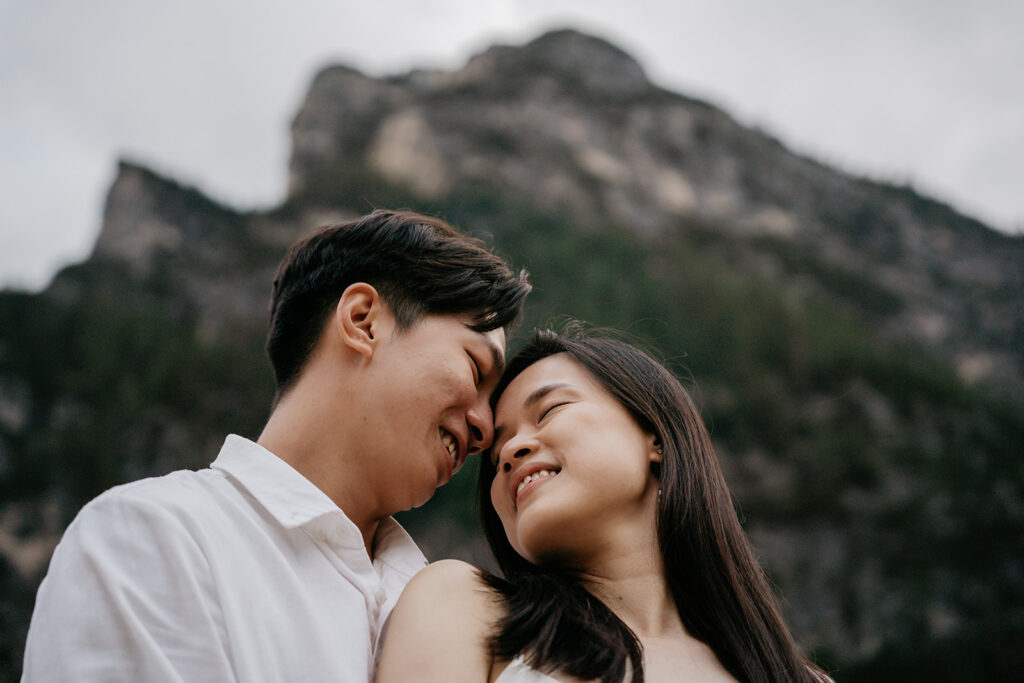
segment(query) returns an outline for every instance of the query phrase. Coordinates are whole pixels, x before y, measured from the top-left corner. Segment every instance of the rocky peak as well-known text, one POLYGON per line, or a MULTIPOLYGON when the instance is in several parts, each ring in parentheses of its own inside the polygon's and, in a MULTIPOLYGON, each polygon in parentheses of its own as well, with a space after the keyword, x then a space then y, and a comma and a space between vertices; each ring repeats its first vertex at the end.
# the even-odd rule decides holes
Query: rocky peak
POLYGON ((786 272, 805 291, 847 304, 881 322, 894 338, 914 340, 949 353, 968 382, 987 378, 1022 392, 1019 295, 1023 288, 1024 240, 999 237, 981 224, 911 190, 855 178, 791 152, 765 133, 747 128, 716 107, 651 85, 637 61, 607 41, 572 30, 552 31, 522 46, 495 46, 474 57, 460 70, 419 72, 375 80, 346 67, 331 67, 318 76, 293 125, 292 195, 298 202, 346 181, 338 169, 355 167, 377 174, 424 200, 438 201, 466 186, 488 186, 527 200, 541 210, 571 216, 581 226, 609 221, 629 226, 642 238, 655 238, 687 225, 700 225, 718 237, 736 262, 775 278, 786 272))
POLYGON ((141 166, 122 160, 119 164, 116 178, 107 195, 100 234, 94 247, 93 257, 121 260, 129 264, 132 271, 139 275, 146 275, 150 271, 154 254, 160 250, 177 250, 181 245, 183 237, 180 229, 160 216, 161 199, 169 190, 173 190, 173 184, 141 166))
POLYGON ((142 277, 150 276, 156 257, 160 254, 177 254, 185 250, 213 264, 219 263, 235 249, 230 246, 237 238, 238 214, 212 201, 195 189, 183 186, 135 163, 123 160, 118 163, 117 176, 106 198, 101 230, 92 257, 126 262, 133 276, 142 277))
POLYGON ((292 123, 292 154, 289 169, 289 194, 296 194, 305 186, 311 168, 322 166, 325 160, 348 159, 358 158, 365 151, 367 130, 386 108, 394 106, 396 99, 402 99, 401 91, 384 81, 373 79, 347 66, 333 66, 324 69, 317 74, 303 103, 292 123))
POLYGON ((593 95, 614 96, 634 96, 642 93, 651 86, 640 64, 631 56, 605 40, 573 30, 568 29, 549 32, 521 47, 495 46, 472 58, 463 72, 477 81, 486 78, 506 78, 525 73, 554 75, 593 95))

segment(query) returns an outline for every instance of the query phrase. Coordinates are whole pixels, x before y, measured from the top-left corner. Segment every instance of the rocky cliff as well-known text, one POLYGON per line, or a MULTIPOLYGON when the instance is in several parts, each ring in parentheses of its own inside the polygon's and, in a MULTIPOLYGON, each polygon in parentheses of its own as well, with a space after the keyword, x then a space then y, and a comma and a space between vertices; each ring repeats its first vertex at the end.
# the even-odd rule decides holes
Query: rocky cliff
POLYGON ((772 277, 783 276, 879 319, 891 336, 920 342, 950 356, 966 381, 991 380, 1023 398, 1024 358, 1024 239, 1000 236, 985 226, 911 190, 854 178, 790 152, 774 138, 741 126, 722 110, 656 87, 632 58, 605 41, 570 31, 548 34, 523 47, 492 47, 457 72, 417 72, 385 80, 372 80, 346 67, 327 68, 317 76, 292 126, 291 190, 296 196, 314 192, 338 164, 363 164, 426 199, 439 199, 466 186, 483 185, 515 192, 545 210, 566 213, 581 224, 612 222, 631 227, 638 234, 655 237, 676 228, 681 220, 702 222, 717 238, 728 239, 732 259, 772 277))
MULTIPOLYGON (((269 212, 238 212, 134 163, 123 162, 109 194, 100 235, 90 259, 62 271, 44 293, 0 292, 0 630, 0 675, 15 676, 32 597, 60 531, 86 500, 119 481, 209 463, 226 431, 257 434, 272 393, 261 345, 270 281, 286 246, 312 227, 382 206, 406 206, 446 217, 485 238, 532 272, 534 285, 524 328, 563 313, 634 331, 694 385, 750 535, 785 599, 787 613, 802 641, 844 681, 913 678, 1007 681, 1024 663, 1010 644, 1024 633, 1024 480, 1018 454, 1024 439, 1024 239, 1007 237, 909 188, 854 178, 797 154, 706 103, 658 88, 633 58, 598 38, 560 30, 522 46, 494 46, 454 72, 420 71, 378 80, 341 65, 317 73, 294 121, 289 198, 269 212)), ((462 476, 405 520, 433 555, 484 560, 469 509, 471 477, 462 476)))

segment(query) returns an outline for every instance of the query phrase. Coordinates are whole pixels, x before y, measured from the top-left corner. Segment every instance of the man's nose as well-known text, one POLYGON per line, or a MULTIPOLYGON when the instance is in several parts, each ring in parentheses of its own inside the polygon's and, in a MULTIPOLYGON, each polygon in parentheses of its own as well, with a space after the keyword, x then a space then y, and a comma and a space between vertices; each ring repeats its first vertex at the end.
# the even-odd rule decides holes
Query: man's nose
POLYGON ((489 447, 493 440, 493 419, 489 404, 486 400, 477 403, 467 414, 467 421, 469 428, 468 454, 475 454, 489 447))

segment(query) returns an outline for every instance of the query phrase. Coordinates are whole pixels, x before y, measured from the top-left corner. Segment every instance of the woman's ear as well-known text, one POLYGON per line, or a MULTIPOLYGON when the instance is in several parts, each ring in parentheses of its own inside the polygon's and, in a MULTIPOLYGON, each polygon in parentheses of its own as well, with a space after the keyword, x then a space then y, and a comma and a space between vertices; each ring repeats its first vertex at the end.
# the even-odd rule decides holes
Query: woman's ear
POLYGON ((368 283, 358 282, 347 287, 340 297, 334 313, 334 324, 338 337, 343 344, 368 359, 372 356, 385 330, 391 322, 390 310, 376 289, 368 283))
POLYGON ((663 457, 663 447, 660 438, 653 434, 648 434, 649 450, 649 454, 650 462, 661 464, 663 457))

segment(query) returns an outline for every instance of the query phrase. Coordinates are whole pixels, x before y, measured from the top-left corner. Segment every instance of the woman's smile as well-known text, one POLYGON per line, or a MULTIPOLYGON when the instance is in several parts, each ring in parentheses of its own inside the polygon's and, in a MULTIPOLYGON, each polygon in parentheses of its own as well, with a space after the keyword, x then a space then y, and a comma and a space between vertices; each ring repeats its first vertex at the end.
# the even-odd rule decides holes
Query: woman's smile
POLYGON ((558 474, 561 468, 541 462, 534 462, 524 467, 510 478, 510 493, 517 509, 524 496, 552 477, 558 474))
POLYGON ((656 454, 652 436, 646 433, 633 418, 586 370, 565 355, 552 355, 527 368, 507 386, 496 407, 495 476, 491 486, 491 501, 514 547, 526 558, 572 551, 580 538, 603 538, 609 531, 609 520, 637 519, 643 525, 648 517, 637 513, 654 505, 649 494, 658 488, 650 466, 656 454))

